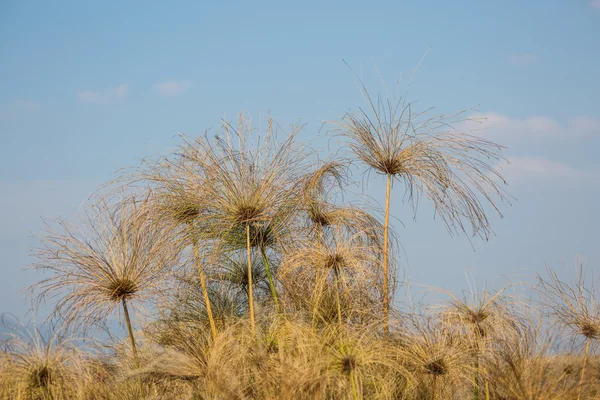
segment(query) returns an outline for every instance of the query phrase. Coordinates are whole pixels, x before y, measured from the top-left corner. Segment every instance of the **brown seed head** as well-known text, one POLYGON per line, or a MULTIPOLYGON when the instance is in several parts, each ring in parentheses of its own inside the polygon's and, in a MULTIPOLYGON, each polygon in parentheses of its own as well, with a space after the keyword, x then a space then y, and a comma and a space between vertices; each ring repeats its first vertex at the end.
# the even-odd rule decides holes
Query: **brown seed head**
POLYGON ((487 319, 489 315, 486 311, 482 310, 475 310, 471 312, 470 313, 469 318, 471 323, 474 324, 479 324, 483 322, 487 319))
POLYGON ((309 217, 314 224, 323 227, 331 225, 331 219, 326 212, 319 207, 315 205, 311 205, 308 210, 309 217))
POLYGON ((111 298, 116 301, 126 300, 132 297, 138 290, 137 284, 128 278, 124 278, 120 280, 116 280, 112 282, 108 289, 111 298))
POLYGON ((384 158, 377 160, 376 164, 371 166, 377 170, 387 175, 391 175, 393 176, 398 175, 402 173, 404 169, 402 160, 395 157, 389 156, 391 157, 384 158))
POLYGON ((30 385, 34 388, 47 388, 52 383, 53 375, 51 369, 46 365, 42 365, 35 368, 32 372, 30 376, 30 385))
POLYGON ((340 368, 343 374, 349 375, 356 367, 357 363, 356 358, 352 355, 345 355, 340 361, 340 368))
POLYGON ((563 369, 563 373, 567 375, 568 375, 572 374, 575 370, 573 366, 574 365, 568 364, 563 369))
POLYGON ((200 211, 197 207, 189 205, 179 210, 177 210, 176 214, 176 218, 180 221, 184 223, 189 222, 196 218, 200 213, 200 211))
POLYGON ((236 211, 235 218, 238 223, 248 223, 256 220, 260 216, 261 212, 260 208, 259 208, 254 205, 240 205, 236 211))
POLYGON ((345 264, 345 260, 343 255, 339 253, 335 253, 327 256, 325 262, 325 268, 328 269, 332 269, 335 271, 339 271, 343 268, 345 264))
POLYGON ((600 326, 590 321, 583 321, 579 326, 579 330, 581 334, 587 338, 600 338, 600 326))
POLYGON ((424 366, 427 373, 433 375, 438 376, 447 374, 448 370, 445 360, 441 359, 437 359, 430 361, 424 366))

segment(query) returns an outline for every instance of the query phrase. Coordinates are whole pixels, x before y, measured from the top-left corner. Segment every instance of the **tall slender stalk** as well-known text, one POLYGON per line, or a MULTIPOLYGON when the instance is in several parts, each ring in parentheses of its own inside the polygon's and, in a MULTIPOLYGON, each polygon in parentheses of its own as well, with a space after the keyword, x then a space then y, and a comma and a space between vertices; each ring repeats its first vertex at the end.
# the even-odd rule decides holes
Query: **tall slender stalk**
POLYGON ((584 375, 587 362, 589 354, 589 349, 591 338, 588 337, 586 340, 585 353, 582 368, 578 385, 578 393, 577 400, 580 400, 582 392, 583 386, 584 375))
POLYGON ((250 226, 248 222, 246 224, 247 254, 247 258, 248 268, 247 274, 248 280, 248 301, 250 317, 251 331, 254 336, 255 333, 255 320, 254 311, 253 296, 252 273, 251 246, 250 241, 250 226))
POLYGON ((383 259, 383 292, 384 300, 383 298, 384 324, 384 332, 387 336, 389 333, 389 311, 388 266, 388 258, 389 216, 391 182, 392 176, 391 174, 387 174, 386 199, 384 230, 383 259))
POLYGON ((342 319, 341 304, 340 298, 339 281, 339 274, 337 269, 334 269, 335 282, 336 294, 337 311, 338 317, 338 321, 341 327, 342 323, 342 319))
POLYGON ((274 283, 274 282, 270 269, 265 247, 261 245, 260 247, 262 256, 263 262, 269 283, 270 288, 273 300, 275 304, 277 311, 279 311, 279 305, 277 293, 274 283))
POLYGON ((433 376, 433 380, 431 392, 431 400, 435 400, 436 396, 437 380, 437 375, 434 374, 433 376))
POLYGON ((474 400, 479 400, 480 394, 480 368, 479 364, 480 356, 480 342, 479 344, 480 337, 478 333, 476 333, 475 340, 475 351, 474 349, 475 356, 473 377, 474 381, 473 392, 474 400))
MULTIPOLYGON (((322 227, 318 227, 317 230, 317 243, 320 245, 318 246, 324 245, 323 234, 323 229, 322 227)), ((317 269, 315 269, 315 289, 317 288, 319 275, 317 269)))
MULTIPOLYGON (((322 291, 319 284, 319 270, 315 267, 314 283, 315 293, 313 293, 315 302, 313 312, 312 321, 313 327, 314 325, 316 316, 319 302, 322 291)), ((323 240, 323 228, 319 226, 317 229, 317 242, 319 246, 323 245, 324 241, 323 240)))
MULTIPOLYGON (((129 336, 132 349, 134 364, 135 369, 139 369, 140 365, 139 366, 139 361, 135 339, 133 334, 133 330, 127 305, 125 298, 122 298, 122 304, 125 318, 129 336)), ((140 392, 140 397, 141 395, 143 398, 144 392, 141 379, 138 375, 138 384, 140 392)))
POLYGON ((315 268, 315 288, 313 293, 314 301, 312 317, 312 319, 311 323, 314 328, 315 324, 316 318, 318 312, 318 308, 320 296, 322 291, 321 292, 320 286, 318 282, 318 276, 319 272, 315 268))
POLYGON ((319 306, 319 302, 322 294, 322 290, 321 286, 318 281, 319 276, 319 271, 315 269, 315 290, 313 294, 314 296, 314 302, 312 318, 312 325, 314 328, 319 306))
POLYGON ((132 326, 128 309, 125 298, 121 298, 126 324, 131 345, 132 349, 134 363, 135 369, 139 368, 139 361, 138 357, 137 348, 133 332, 132 326))
POLYGON ((475 371, 474 372, 474 387, 473 392, 474 396, 474 400, 479 400, 479 354, 478 345, 476 345, 477 347, 474 366, 475 371))
POLYGON ((458 132, 452 125, 463 121, 461 112, 451 116, 429 114, 432 108, 421 111, 414 109, 415 104, 407 101, 408 87, 404 96, 398 96, 398 89, 391 97, 371 96, 361 78, 356 76, 360 91, 368 105, 355 113, 348 112, 341 121, 336 123, 338 127, 337 132, 348 139, 350 148, 356 157, 365 163, 367 167, 387 176, 386 203, 384 234, 383 290, 384 332, 389 334, 389 310, 390 306, 389 279, 389 207, 391 183, 393 177, 405 184, 409 199, 415 212, 420 195, 425 195, 433 203, 436 213, 451 233, 469 233, 487 239, 492 232, 484 205, 486 201, 499 213, 492 195, 497 195, 501 201, 506 197, 499 181, 504 182, 495 165, 502 158, 499 154, 503 147, 487 140, 458 132))
POLYGON ((216 327, 211 309, 210 301, 206 284, 205 276, 203 272, 199 251, 198 242, 196 238, 193 225, 191 223, 189 224, 192 236, 193 249, 197 268, 199 276, 204 299, 210 326, 213 339, 216 339, 217 334, 216 327))
POLYGON ((353 398, 353 400, 358 400, 359 398, 357 387, 354 374, 352 370, 349 375, 349 378, 351 382, 351 387, 353 398))
MULTIPOLYGON (((490 400, 489 383, 489 381, 486 368, 485 369, 485 365, 482 370, 484 376, 485 382, 485 398, 486 400, 490 400)), ((484 355, 482 351, 482 358, 485 359, 485 353, 484 355)))

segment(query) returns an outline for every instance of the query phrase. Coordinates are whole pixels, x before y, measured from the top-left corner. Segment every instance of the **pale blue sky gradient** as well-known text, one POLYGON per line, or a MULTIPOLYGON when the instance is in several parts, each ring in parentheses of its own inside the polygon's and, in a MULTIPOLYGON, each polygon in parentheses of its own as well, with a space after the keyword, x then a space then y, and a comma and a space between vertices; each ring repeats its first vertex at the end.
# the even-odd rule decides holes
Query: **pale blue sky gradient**
MULTIPOLYGON (((528 279, 547 265, 560 267, 581 253, 593 268, 600 268, 599 223, 600 185, 600 2, 583 0, 557 0, 486 2, 477 1, 301 2, 171 2, 41 2, 6 0, 0 2, 0 295, 0 311, 23 316, 27 308, 20 290, 40 277, 22 270, 31 260, 28 249, 38 243, 29 235, 40 233, 42 217, 74 216, 97 186, 113 177, 116 169, 138 165, 142 157, 165 153, 178 144, 177 133, 193 135, 218 126, 223 115, 232 118, 242 109, 254 116, 268 112, 283 125, 300 120, 307 124, 303 137, 314 139, 324 120, 334 119, 364 104, 344 59, 376 89, 375 63, 386 81, 392 85, 401 72, 408 77, 423 55, 431 48, 413 82, 410 98, 445 113, 475 107, 495 128, 480 133, 509 147, 505 154, 512 164, 504 166, 510 193, 519 200, 502 208, 506 218, 490 217, 497 235, 488 242, 474 240, 475 252, 465 236, 449 238, 441 222, 432 220, 432 210, 424 202, 414 222, 409 205, 401 203, 402 191, 398 186, 393 193, 392 211, 405 225, 395 224, 406 253, 401 262, 414 282, 456 290, 466 288, 465 269, 481 284, 507 275, 511 280, 528 279)), ((375 175, 368 194, 380 201, 384 181, 375 175)))

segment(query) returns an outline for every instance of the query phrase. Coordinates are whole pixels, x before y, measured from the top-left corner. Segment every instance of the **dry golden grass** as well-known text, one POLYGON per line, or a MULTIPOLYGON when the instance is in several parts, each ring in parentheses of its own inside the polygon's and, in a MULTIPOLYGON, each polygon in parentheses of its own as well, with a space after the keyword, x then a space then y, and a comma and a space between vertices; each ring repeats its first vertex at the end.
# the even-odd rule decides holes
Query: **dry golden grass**
POLYGON ((31 288, 37 308, 49 302, 53 306, 51 322, 74 334, 97 333, 92 327, 113 328, 106 321, 122 313, 127 335, 109 335, 93 345, 56 336, 12 334, 0 342, 0 399, 128 399, 335 400, 339 399, 424 400, 594 399, 599 396, 600 363, 595 353, 600 330, 598 296, 594 285, 585 280, 582 272, 575 283, 562 282, 553 271, 538 286, 548 302, 545 315, 525 306, 504 291, 472 293, 462 298, 447 292, 449 300, 438 305, 405 309, 402 299, 393 297, 397 271, 396 238, 389 225, 391 180, 403 181, 413 202, 425 194, 451 232, 468 231, 486 238, 492 230, 483 209, 486 202, 495 207, 492 192, 504 197, 491 164, 499 159, 499 145, 448 130, 447 118, 412 113, 411 104, 367 98, 371 110, 347 115, 339 126, 360 161, 389 177, 384 218, 342 200, 350 185, 348 164, 334 160, 310 166, 311 155, 296 140, 299 129, 284 135, 270 118, 264 130, 255 130, 242 114, 236 128, 226 122, 218 136, 188 139, 173 153, 118 178, 116 188, 104 195, 80 226, 61 220, 44 235, 35 268, 50 274, 31 288), (581 356, 546 338, 554 329, 545 316, 551 316, 586 348, 581 356), (389 326, 389 312, 395 314, 395 324, 389 326))
POLYGON ((72 340, 66 338, 58 331, 50 332, 47 339, 38 331, 37 327, 29 328, 4 316, 3 324, 8 330, 2 343, 0 375, 0 398, 7 399, 66 399, 76 395, 80 385, 85 381, 85 374, 83 353, 78 350, 72 340))
POLYGON ((82 330, 103 323, 116 312, 122 312, 126 323, 134 357, 137 351, 129 309, 162 290, 162 282, 175 261, 172 249, 165 240, 163 232, 152 225, 144 218, 136 218, 136 202, 126 198, 117 210, 112 212, 104 203, 91 210, 81 229, 65 221, 58 220, 59 230, 49 229, 43 240, 44 247, 35 253, 39 260, 35 268, 51 272, 52 276, 42 280, 29 289, 37 295, 37 304, 58 298, 52 314, 67 326, 82 330))
POLYGON ((597 288, 598 283, 592 275, 590 279, 586 280, 586 274, 581 261, 576 267, 576 278, 574 282, 561 280, 554 269, 548 269, 548 278, 539 277, 539 291, 547 302, 547 311, 555 318, 557 323, 570 331, 573 341, 583 338, 585 342, 585 347, 579 382, 577 400, 581 398, 584 385, 586 368, 591 347, 595 347, 600 339, 600 294, 597 288))

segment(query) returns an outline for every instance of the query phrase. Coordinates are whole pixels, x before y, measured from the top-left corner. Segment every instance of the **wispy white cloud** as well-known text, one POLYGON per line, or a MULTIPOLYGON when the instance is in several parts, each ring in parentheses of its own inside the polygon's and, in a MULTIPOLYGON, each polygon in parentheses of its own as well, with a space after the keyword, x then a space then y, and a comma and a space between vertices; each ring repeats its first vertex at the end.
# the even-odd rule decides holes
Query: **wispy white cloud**
POLYGON ((600 0, 594 0, 590 1, 590 3, 591 7, 596 9, 600 9, 600 0))
POLYGON ((22 115, 35 110, 39 109, 40 105, 36 102, 19 100, 16 100, 0 106, 0 120, 8 120, 17 118, 22 115))
POLYGON ((510 141, 530 141, 571 140, 600 136, 600 119, 589 116, 576 116, 569 118, 564 125, 552 118, 544 116, 531 116, 521 119, 516 119, 494 112, 471 115, 472 120, 466 122, 463 128, 471 132, 476 131, 478 135, 503 142, 510 141))
POLYGON ((155 90, 162 95, 169 96, 177 96, 189 90, 193 85, 191 81, 183 80, 185 81, 180 81, 170 80, 172 81, 167 81, 155 84, 154 87, 155 90))
POLYGON ((120 85, 120 86, 99 91, 95 91, 87 90, 77 92, 77 96, 80 101, 86 103, 102 104, 106 104, 113 100, 117 99, 121 99, 126 97, 129 91, 129 85, 125 84, 120 85))
POLYGON ((526 67, 535 62, 536 58, 537 57, 533 54, 529 53, 526 53, 522 54, 514 54, 509 56, 509 63, 514 66, 522 67, 526 67))
POLYGON ((563 162, 536 156, 523 156, 519 157, 508 157, 506 162, 497 165, 503 176, 511 185, 529 183, 539 183, 564 187, 567 186, 580 186, 583 184, 597 184, 600 180, 600 171, 596 170, 585 170, 575 168, 563 162))

